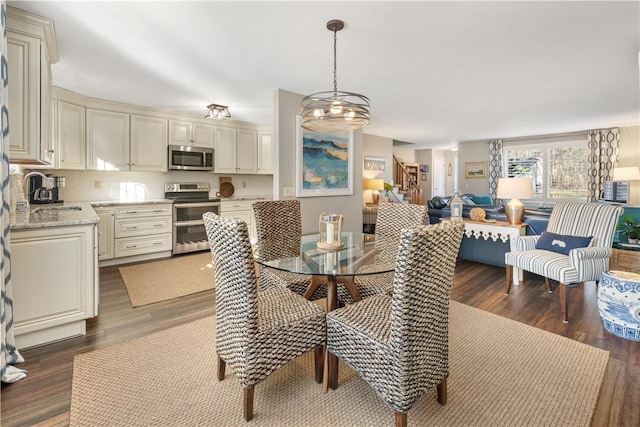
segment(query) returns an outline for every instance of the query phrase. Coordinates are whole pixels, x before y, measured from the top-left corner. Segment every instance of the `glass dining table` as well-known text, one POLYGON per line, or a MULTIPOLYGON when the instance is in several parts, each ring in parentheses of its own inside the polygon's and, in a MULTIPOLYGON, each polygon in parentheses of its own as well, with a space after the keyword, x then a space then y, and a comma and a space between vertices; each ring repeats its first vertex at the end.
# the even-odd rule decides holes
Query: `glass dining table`
POLYGON ((327 289, 327 310, 330 311, 338 307, 337 284, 343 284, 355 302, 360 301, 361 297, 353 279, 358 276, 384 273, 394 271, 398 245, 398 240, 356 232, 342 232, 342 246, 336 249, 327 250, 318 248, 319 234, 302 235, 300 239, 294 239, 292 245, 299 244, 299 248, 289 248, 291 253, 299 253, 295 256, 268 260, 261 258, 261 246, 270 242, 257 243, 254 248, 254 254, 257 263, 262 266, 292 273, 311 275, 311 282, 304 295, 309 300, 318 288, 326 283, 327 289))

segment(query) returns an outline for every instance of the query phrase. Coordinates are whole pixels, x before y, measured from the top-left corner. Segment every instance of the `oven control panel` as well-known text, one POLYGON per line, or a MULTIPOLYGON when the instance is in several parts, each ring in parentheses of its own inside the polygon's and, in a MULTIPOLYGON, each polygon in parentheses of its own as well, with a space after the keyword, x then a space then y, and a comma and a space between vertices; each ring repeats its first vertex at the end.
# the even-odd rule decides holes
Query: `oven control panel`
POLYGON ((173 182, 175 183, 165 183, 165 192, 200 192, 204 191, 208 192, 210 189, 210 185, 208 182, 192 183, 185 183, 183 182, 179 183, 173 182))

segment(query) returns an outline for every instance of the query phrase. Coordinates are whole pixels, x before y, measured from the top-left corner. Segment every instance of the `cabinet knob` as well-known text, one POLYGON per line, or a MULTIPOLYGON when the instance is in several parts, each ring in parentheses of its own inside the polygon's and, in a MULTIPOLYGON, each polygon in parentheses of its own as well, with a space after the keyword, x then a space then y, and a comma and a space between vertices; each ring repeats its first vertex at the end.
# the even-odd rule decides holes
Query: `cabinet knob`
POLYGON ((55 152, 53 149, 50 149, 46 151, 47 153, 52 154, 55 152))

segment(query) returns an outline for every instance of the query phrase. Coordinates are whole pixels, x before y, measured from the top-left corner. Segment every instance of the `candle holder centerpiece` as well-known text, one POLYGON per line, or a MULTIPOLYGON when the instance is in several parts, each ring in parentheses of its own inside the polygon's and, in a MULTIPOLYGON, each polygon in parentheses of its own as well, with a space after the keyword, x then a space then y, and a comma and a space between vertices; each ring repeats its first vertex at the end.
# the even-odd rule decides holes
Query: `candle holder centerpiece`
POLYGON ((319 227, 320 237, 317 246, 320 249, 332 250, 333 249, 339 249, 343 247, 342 236, 341 236, 343 220, 343 215, 339 214, 332 214, 322 213, 319 218, 319 227))

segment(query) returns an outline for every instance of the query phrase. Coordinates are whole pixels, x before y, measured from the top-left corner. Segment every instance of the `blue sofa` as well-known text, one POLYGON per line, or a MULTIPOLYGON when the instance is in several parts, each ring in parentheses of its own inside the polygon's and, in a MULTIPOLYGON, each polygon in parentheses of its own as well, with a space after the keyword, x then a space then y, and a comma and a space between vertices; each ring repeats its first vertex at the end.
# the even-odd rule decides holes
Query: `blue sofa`
MULTIPOLYGON (((464 236, 461 245, 458 258, 497 266, 504 267, 505 253, 510 250, 509 242, 505 242, 471 238, 464 236)), ((485 210, 487 219, 494 219, 498 221, 507 221, 503 206, 496 204, 476 204, 473 200, 484 201, 488 201, 488 199, 480 199, 478 196, 467 194, 460 197, 464 201, 463 212, 463 217, 469 218, 471 209, 479 207, 485 210)), ((523 222, 527 224, 526 231, 526 235, 538 235, 545 231, 549 222, 550 211, 546 211, 526 210, 523 222)), ((439 200, 432 201, 429 209, 430 223, 434 224, 440 222, 440 218, 445 217, 450 217, 451 213, 448 204, 449 198, 440 198, 447 200, 447 205, 440 208, 436 208, 439 204, 439 200)))

